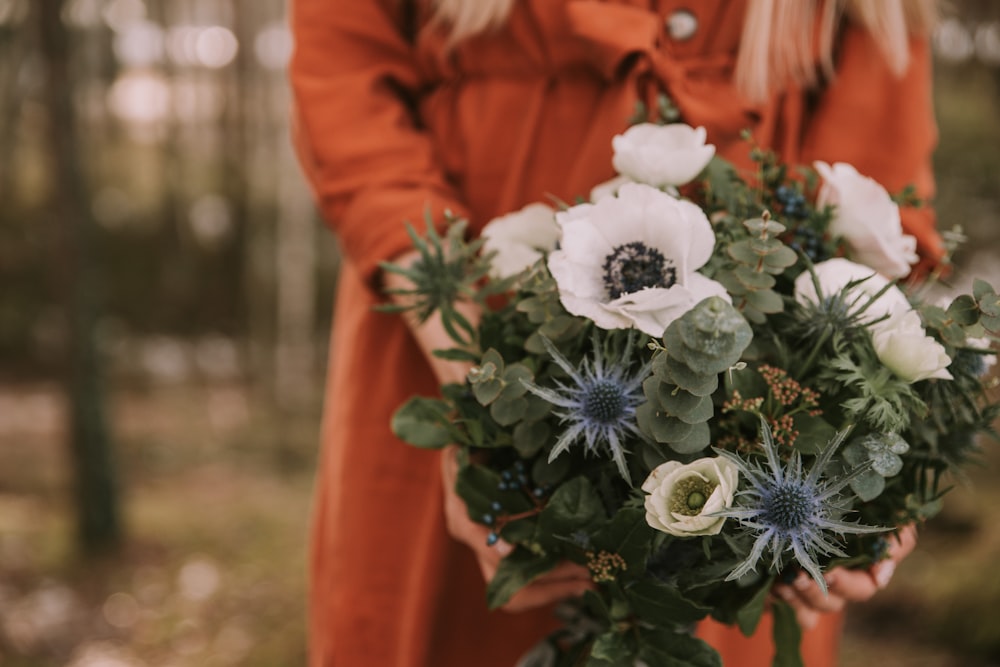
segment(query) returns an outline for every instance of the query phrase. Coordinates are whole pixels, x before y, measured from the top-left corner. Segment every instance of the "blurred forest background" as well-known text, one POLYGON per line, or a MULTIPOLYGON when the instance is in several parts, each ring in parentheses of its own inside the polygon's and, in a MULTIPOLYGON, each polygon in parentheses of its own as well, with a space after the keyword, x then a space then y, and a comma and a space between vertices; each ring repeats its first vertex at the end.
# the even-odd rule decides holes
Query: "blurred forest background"
MULTIPOLYGON (((0 664, 7 666, 166 667, 241 665, 268 667, 304 664, 305 545, 336 260, 335 242, 318 221, 289 147, 286 66, 292 45, 281 0, 0 0, 0 664)), ((889 591, 851 613, 842 665, 981 667, 1000 664, 1000 529, 1000 453, 987 451, 986 464, 953 492, 945 514, 924 531, 919 551, 905 563, 889 591)), ((971 239, 956 259, 962 268, 1000 283, 1000 2, 956 1, 935 39, 937 70, 936 100, 941 130, 938 207, 942 228, 960 224, 971 239)))

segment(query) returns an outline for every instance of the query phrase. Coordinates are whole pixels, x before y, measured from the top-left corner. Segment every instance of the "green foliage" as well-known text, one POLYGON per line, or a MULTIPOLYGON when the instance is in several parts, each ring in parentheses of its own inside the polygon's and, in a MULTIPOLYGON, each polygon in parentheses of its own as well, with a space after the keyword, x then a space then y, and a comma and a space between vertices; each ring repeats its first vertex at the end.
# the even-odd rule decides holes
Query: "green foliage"
POLYGON ((895 433, 871 433, 860 438, 856 438, 843 449, 842 454, 850 469, 866 466, 867 470, 851 480, 851 488, 863 502, 872 501, 885 490, 886 478, 893 478, 903 470, 903 459, 900 457, 909 451, 909 445, 902 437, 895 433))
POLYGON ((387 262, 379 263, 383 271, 403 276, 413 287, 386 289, 387 294, 396 297, 397 303, 378 306, 384 312, 412 312, 418 321, 423 322, 438 312, 445 331, 457 344, 467 346, 475 342, 476 330, 456 305, 464 300, 482 304, 490 295, 506 293, 513 284, 513 279, 483 282, 489 274, 489 256, 480 256, 483 240, 465 241, 467 222, 448 217, 448 225, 443 237, 437 230, 429 212, 426 217, 426 237, 419 236, 412 225, 407 224, 406 229, 419 256, 410 266, 402 266, 387 262))
POLYGON ((718 387, 718 375, 736 363, 752 339, 752 330, 740 313, 722 299, 713 297, 704 300, 668 326, 664 334, 665 348, 653 359, 652 374, 642 385, 646 401, 637 411, 637 423, 644 433, 657 442, 669 445, 673 451, 683 454, 697 453, 710 444, 710 431, 707 424, 715 412, 709 395, 718 387))

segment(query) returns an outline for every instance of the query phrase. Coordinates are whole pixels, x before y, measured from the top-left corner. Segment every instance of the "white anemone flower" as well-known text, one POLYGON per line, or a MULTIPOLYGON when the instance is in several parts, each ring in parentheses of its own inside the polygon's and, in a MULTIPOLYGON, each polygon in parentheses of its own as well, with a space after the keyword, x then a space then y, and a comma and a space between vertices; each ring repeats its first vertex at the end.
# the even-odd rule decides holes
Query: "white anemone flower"
POLYGON ((556 214, 556 218, 562 230, 561 247, 549 255, 548 266, 557 283, 562 304, 572 314, 589 318, 602 329, 636 328, 650 336, 661 337, 668 324, 705 298, 716 296, 731 301, 723 285, 696 272, 711 258, 716 241, 711 224, 700 208, 690 202, 676 199, 650 186, 639 184, 624 184, 616 197, 607 197, 592 204, 582 204, 556 214))
POLYGON ((902 278, 910 273, 911 265, 918 261, 916 237, 904 233, 898 206, 883 187, 873 179, 861 174, 850 164, 840 163, 829 164, 818 161, 813 165, 824 180, 817 199, 818 206, 833 205, 835 209, 829 232, 845 239, 855 260, 876 270, 889 279, 902 278))
POLYGON ((648 184, 658 188, 683 185, 693 180, 708 165, 715 153, 715 146, 706 143, 707 132, 704 127, 695 128, 681 123, 662 125, 643 123, 631 127, 621 135, 616 135, 612 140, 614 152, 613 166, 621 174, 636 182, 648 184))
POLYGON ((491 265, 491 274, 501 279, 517 275, 533 266, 543 255, 556 247, 559 236, 559 228, 555 221, 555 211, 550 207, 540 203, 532 203, 517 211, 492 220, 484 227, 481 234, 484 240, 483 253, 495 252, 491 265))

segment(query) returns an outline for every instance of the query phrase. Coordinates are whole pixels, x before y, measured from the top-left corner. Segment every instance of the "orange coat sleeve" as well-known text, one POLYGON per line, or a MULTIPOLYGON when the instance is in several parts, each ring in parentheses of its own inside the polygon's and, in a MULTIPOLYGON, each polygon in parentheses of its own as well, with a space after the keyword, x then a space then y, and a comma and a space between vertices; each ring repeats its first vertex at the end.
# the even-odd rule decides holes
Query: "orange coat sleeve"
MULTIPOLYGON (((838 55, 836 78, 819 98, 806 131, 802 148, 802 160, 808 164, 815 158, 830 162, 842 161, 854 165, 859 172, 875 179, 891 192, 897 192, 912 184, 921 198, 928 200, 934 195, 932 154, 937 142, 937 130, 934 118, 931 85, 932 81, 930 48, 926 40, 912 39, 909 68, 902 77, 895 75, 886 64, 877 45, 868 32, 849 24, 843 34, 838 55)), ((906 232, 915 236, 924 265, 938 262, 943 254, 941 239, 936 230, 934 212, 928 207, 903 210, 903 224, 906 232)))
POLYGON ((424 213, 430 211, 437 219, 446 208, 461 216, 465 209, 439 165, 430 138, 419 129, 405 97, 420 85, 411 45, 402 34, 387 0, 292 0, 291 19, 296 45, 290 68, 295 107, 294 140, 304 169, 325 219, 338 235, 343 253, 369 286, 377 283, 379 261, 389 259, 412 247, 403 223, 408 220, 422 230, 424 213))

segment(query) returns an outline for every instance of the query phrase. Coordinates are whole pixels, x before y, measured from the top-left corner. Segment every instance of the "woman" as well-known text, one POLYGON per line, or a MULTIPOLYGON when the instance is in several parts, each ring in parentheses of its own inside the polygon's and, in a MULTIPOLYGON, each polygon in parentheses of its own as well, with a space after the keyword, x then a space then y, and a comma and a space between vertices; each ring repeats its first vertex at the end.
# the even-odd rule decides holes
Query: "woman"
MULTIPOLYGON (((468 217, 476 230, 493 217, 553 196, 568 202, 611 177, 611 136, 624 130, 640 99, 650 104, 667 92, 689 125, 705 126, 720 155, 744 169, 750 166, 742 129, 792 163, 847 161, 894 191, 912 183, 924 197, 933 191, 929 158, 935 140, 926 36, 933 14, 930 0, 853 0, 841 15, 842 3, 795 0, 607 0, 340 0, 292 0, 292 19, 298 45, 292 68, 300 156, 326 218, 339 236, 344 258, 337 302, 312 543, 311 664, 342 667, 507 667, 555 625, 548 603, 589 586, 579 569, 567 566, 527 589, 511 605, 518 613, 485 611, 483 583, 501 555, 467 519, 454 493, 442 493, 438 458, 395 441, 389 430, 390 413, 408 396, 433 394, 440 380, 461 379, 463 368, 426 357, 445 341, 432 323, 422 327, 373 311, 384 285, 378 262, 412 257, 402 221, 440 220, 444 210, 468 217)), ((865 599, 888 580, 893 560, 873 572, 832 572, 828 599, 806 581, 776 588, 812 629, 805 637, 808 667, 833 666, 840 610, 845 600, 865 599)), ((706 624, 698 631, 722 652, 726 665, 770 665, 771 648, 766 628, 747 641, 732 629, 706 624)), ((924 211, 905 221, 928 263, 942 253, 931 216, 924 211)), ((896 548, 896 560, 912 547, 912 532, 896 548)))

